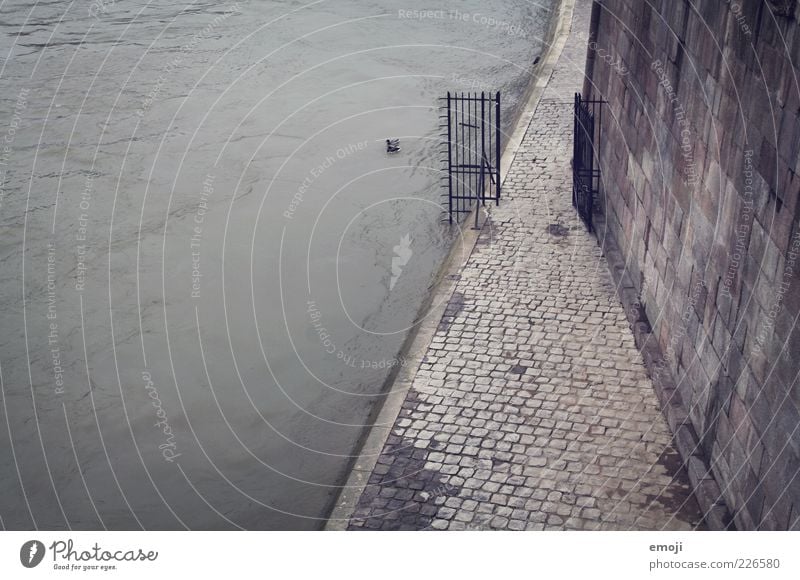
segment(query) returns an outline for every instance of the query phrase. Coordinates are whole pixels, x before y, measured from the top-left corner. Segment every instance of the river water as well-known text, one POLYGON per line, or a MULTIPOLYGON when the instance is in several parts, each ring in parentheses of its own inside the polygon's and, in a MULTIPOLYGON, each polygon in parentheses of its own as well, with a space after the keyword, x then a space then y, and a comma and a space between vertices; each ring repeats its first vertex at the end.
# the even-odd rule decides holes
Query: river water
POLYGON ((186 4, 142 0, 43 2, 12 0, 0 4, 0 357, 0 522, 5 529, 320 529, 394 366, 405 364, 397 355, 409 329, 427 314, 423 306, 440 264, 459 230, 442 224, 437 99, 449 91, 501 90, 506 132, 530 80, 532 62, 541 52, 554 1, 497 0, 445 2, 370 0, 284 0, 186 4), (401 152, 387 156, 383 140, 400 137, 401 152))

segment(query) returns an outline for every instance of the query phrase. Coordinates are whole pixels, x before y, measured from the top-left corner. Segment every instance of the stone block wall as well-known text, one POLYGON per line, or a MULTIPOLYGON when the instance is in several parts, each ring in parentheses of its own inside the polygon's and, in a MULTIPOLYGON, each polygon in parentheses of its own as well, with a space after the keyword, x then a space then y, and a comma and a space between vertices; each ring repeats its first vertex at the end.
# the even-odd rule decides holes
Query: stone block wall
POLYGON ((599 202, 607 228, 597 235, 613 238, 625 261, 627 276, 661 352, 660 367, 674 382, 673 402, 684 410, 684 420, 672 428, 690 432, 682 451, 695 483, 713 475, 716 493, 725 501, 737 529, 799 529, 800 523, 800 210, 800 5, 787 0, 603 0, 589 52, 594 51, 587 97, 607 99, 602 121, 599 160, 603 175, 599 202))

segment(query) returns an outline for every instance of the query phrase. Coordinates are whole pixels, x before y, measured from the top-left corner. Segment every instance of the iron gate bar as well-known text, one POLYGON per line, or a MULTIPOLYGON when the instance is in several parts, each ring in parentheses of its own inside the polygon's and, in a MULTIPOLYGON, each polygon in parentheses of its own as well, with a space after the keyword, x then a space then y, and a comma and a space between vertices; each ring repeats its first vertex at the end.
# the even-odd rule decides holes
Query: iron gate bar
MULTIPOLYGON (((447 105, 448 113, 447 117, 448 121, 448 137, 447 141, 448 155, 448 164, 452 156, 452 152, 451 125, 450 121, 451 99, 450 91, 447 92, 447 105)), ((448 215, 452 216, 452 172, 448 169, 448 215)))
MULTIPOLYGON (((478 176, 471 172, 469 172, 469 178, 471 187, 471 191, 475 194, 476 204, 479 204, 478 196, 480 195, 478 188, 478 176)), ((477 152, 478 133, 477 129, 478 129, 477 123, 470 125, 469 129, 475 129, 474 131, 470 130, 469 133, 471 137, 471 143, 473 146, 472 152, 477 152)), ((470 100, 471 120, 476 121, 478 100, 470 100)), ((475 226, 477 229, 477 220, 475 226)), ((476 210, 476 218, 478 213, 476 210)))
POLYGON ((501 188, 500 169, 501 158, 500 125, 500 92, 496 92, 496 102, 495 107, 496 111, 495 120, 495 164, 494 166, 496 175, 495 188, 495 203, 497 207, 499 204, 501 188))
MULTIPOLYGON (((459 107, 461 115, 461 121, 460 125, 461 137, 460 143, 462 144, 461 148, 462 160, 463 162, 463 158, 464 150, 463 152, 464 132, 464 95, 462 91, 460 101, 460 105, 459 107)), ((457 182, 462 190, 464 185, 463 180, 458 178, 457 177, 457 182)), ((458 205, 457 212, 461 212, 460 201, 460 196, 458 205)), ((458 158, 458 153, 459 149, 457 146, 457 151, 456 158, 458 158)))

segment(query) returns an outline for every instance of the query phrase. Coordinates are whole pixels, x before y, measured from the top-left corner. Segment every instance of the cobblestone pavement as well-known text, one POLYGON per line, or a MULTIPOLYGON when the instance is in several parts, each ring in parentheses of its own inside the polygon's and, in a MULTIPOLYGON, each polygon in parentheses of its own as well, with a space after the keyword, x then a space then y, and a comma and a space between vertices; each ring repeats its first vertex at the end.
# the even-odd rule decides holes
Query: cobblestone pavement
MULTIPOLYGON (((595 238, 576 220, 571 205, 571 95, 580 88, 586 45, 569 39, 505 182, 502 204, 494 212, 464 270, 382 452, 350 520, 349 529, 691 529, 700 525, 701 517, 667 427, 595 238)), ((588 28, 589 2, 577 2, 571 35, 588 28)))

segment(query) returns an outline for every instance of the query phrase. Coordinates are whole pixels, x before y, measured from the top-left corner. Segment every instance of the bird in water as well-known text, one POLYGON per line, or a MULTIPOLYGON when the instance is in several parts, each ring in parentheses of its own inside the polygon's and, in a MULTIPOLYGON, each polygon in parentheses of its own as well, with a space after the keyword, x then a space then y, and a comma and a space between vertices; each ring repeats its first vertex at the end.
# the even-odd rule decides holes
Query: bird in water
POLYGON ((400 151, 399 143, 399 139, 386 139, 386 143, 387 153, 395 153, 400 151))

